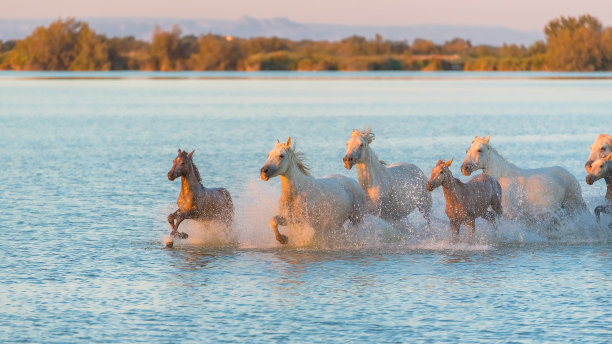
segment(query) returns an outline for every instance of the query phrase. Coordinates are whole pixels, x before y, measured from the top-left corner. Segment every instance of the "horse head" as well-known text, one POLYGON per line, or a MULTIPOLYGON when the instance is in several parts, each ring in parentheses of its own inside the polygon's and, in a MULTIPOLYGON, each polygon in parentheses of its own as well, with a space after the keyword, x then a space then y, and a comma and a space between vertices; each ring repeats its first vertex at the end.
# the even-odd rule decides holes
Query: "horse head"
POLYGON ((586 184, 591 185, 596 181, 608 175, 612 175, 612 152, 605 157, 597 159, 593 161, 588 169, 589 173, 586 178, 586 184))
POLYGON ((364 162, 366 158, 366 154, 368 145, 374 140, 375 136, 371 131, 371 129, 365 129, 361 131, 357 130, 353 130, 350 138, 347 142, 347 149, 344 157, 343 158, 344 165, 346 169, 350 170, 355 164, 364 162))
POLYGON ((590 147, 590 154, 588 160, 585 165, 586 171, 590 173, 590 169, 593 162, 597 159, 605 157, 612 152, 612 135, 602 134, 597 137, 594 143, 590 147))
POLYGON ((435 167, 431 170, 431 174, 426 186, 427 191, 432 191, 436 188, 445 183, 448 179, 452 178, 452 174, 449 168, 453 161, 452 159, 446 162, 442 161, 444 160, 439 159, 435 167))
POLYGON ((260 176, 262 180, 266 181, 271 178, 276 176, 285 174, 289 167, 290 162, 290 158, 293 153, 291 146, 291 138, 289 137, 286 142, 282 143, 276 140, 274 148, 268 153, 268 158, 266 162, 260 170, 260 176))
POLYGON ((461 169, 463 175, 468 176, 475 171, 481 169, 485 169, 488 164, 489 160, 489 156, 491 148, 489 144, 490 135, 485 138, 481 137, 477 137, 473 140, 471 145, 468 149, 463 163, 461 169))
POLYGON ((192 159, 194 152, 188 153, 186 151, 182 151, 179 147, 177 157, 173 161, 172 167, 168 173, 168 180, 172 181, 179 177, 183 177, 187 176, 190 170, 190 166, 192 165, 192 159))

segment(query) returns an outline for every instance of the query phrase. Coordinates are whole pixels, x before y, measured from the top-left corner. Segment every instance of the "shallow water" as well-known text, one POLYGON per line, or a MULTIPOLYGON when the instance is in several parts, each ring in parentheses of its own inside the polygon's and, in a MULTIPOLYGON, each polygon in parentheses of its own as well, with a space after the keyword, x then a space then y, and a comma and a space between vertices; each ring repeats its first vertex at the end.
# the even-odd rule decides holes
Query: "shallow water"
MULTIPOLYGON (((372 147, 383 160, 413 162, 428 174, 438 158, 461 161, 473 137, 491 135, 491 143, 504 157, 522 167, 561 165, 577 177, 590 209, 604 201, 605 185, 602 181, 586 186, 584 164, 595 136, 612 128, 612 81, 609 74, 570 75, 515 73, 498 74, 408 73, 340 74, 260 73, 244 75, 204 73, 169 75, 158 73, 97 74, 89 75, 0 73, 0 158, 4 164, 0 194, 3 206, 0 215, 0 342, 359 342, 611 342, 612 334, 612 233, 589 215, 566 221, 553 229, 502 222, 497 230, 478 220, 476 242, 450 242, 441 189, 434 191, 435 226, 427 231, 419 214, 413 214, 396 229, 369 218, 349 236, 322 249, 279 248, 267 224, 280 194, 279 180, 259 181, 259 170, 274 142, 291 136, 306 156, 315 176, 337 173, 356 178, 356 172, 344 170, 341 160, 351 129, 371 126, 378 137, 372 147), (228 245, 219 229, 187 222, 183 223, 192 237, 167 250, 162 243, 169 230, 165 216, 175 210, 180 181, 169 182, 166 175, 178 148, 196 151, 194 158, 206 186, 225 186, 233 194, 237 208, 236 245, 228 245)), ((451 170, 461 179, 458 163, 451 170)))

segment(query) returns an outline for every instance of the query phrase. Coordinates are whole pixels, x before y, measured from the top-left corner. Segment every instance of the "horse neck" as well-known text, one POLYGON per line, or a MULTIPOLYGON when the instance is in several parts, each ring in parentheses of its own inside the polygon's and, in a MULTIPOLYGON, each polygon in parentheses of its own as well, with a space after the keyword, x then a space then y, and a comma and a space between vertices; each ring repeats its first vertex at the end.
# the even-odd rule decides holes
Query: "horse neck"
POLYGON ((482 171, 496 179, 510 175, 519 174, 521 169, 512 163, 509 162, 504 158, 495 150, 491 149, 489 156, 489 163, 487 167, 482 171))
POLYGON ((460 198, 462 198, 463 187, 465 184, 458 179, 454 178, 452 175, 443 181, 442 186, 444 195, 447 202, 459 203, 460 198))
POLYGON ((184 195, 192 193, 196 193, 200 188, 204 188, 202 184, 198 179, 195 173, 194 166, 192 165, 189 170, 187 176, 181 176, 181 195, 184 195))
POLYGON ((365 153, 366 155, 364 161, 356 164, 358 179, 359 182, 362 187, 367 188, 373 186, 380 185, 384 178, 388 177, 388 172, 386 169, 386 167, 381 164, 377 156, 371 149, 368 144, 365 148, 365 153))
POLYGON ((281 192, 281 203, 287 204, 291 202, 297 195, 301 193, 311 185, 313 184, 314 178, 305 174, 296 166, 295 162, 291 162, 289 168, 284 174, 280 175, 282 189, 281 192))

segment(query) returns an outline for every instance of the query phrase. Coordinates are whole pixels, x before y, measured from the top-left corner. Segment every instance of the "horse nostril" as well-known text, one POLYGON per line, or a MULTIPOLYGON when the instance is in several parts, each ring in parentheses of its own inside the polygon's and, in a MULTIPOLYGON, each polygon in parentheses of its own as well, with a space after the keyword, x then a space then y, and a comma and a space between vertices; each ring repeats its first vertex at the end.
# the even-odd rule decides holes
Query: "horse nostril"
POLYGON ((269 169, 268 171, 268 168, 261 168, 261 172, 264 173, 268 173, 269 169))

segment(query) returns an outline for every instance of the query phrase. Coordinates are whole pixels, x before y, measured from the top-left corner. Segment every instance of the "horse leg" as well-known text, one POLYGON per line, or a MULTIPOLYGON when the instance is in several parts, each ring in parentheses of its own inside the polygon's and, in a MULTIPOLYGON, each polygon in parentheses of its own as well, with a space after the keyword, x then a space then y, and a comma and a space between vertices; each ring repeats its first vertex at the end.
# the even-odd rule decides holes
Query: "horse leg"
POLYGON ((487 210, 482 216, 484 219, 492 224, 494 228, 497 228, 497 223, 496 218, 497 218, 496 214, 492 212, 487 210))
POLYGON ((182 239, 184 239, 188 238, 188 234, 184 233, 178 232, 178 230, 180 223, 186 219, 192 219, 197 217, 198 213, 197 209, 193 209, 186 212, 178 212, 176 221, 175 228, 171 234, 171 236, 177 236, 182 239))
POLYGON ((452 241, 454 242, 458 241, 459 234, 460 228, 460 222, 452 220, 450 222, 451 233, 452 241))
POLYGON ((597 206, 594 210, 598 224, 600 221, 600 215, 601 213, 608 214, 612 214, 612 205, 604 205, 600 206, 597 206))
POLYGON ((287 244, 288 240, 288 238, 284 235, 280 233, 278 229, 278 225, 286 226, 287 222, 285 218, 279 215, 276 215, 270 219, 270 225, 272 228, 275 235, 277 241, 278 241, 282 244, 287 244))
POLYGON ((177 227, 177 225, 175 225, 175 218, 178 216, 179 210, 175 211, 175 212, 168 215, 168 221, 172 229, 172 232, 175 232, 177 227))
POLYGON ((469 230, 469 235, 470 241, 474 242, 475 232, 475 218, 470 218, 467 222, 467 226, 469 230))

